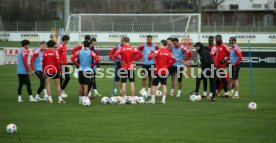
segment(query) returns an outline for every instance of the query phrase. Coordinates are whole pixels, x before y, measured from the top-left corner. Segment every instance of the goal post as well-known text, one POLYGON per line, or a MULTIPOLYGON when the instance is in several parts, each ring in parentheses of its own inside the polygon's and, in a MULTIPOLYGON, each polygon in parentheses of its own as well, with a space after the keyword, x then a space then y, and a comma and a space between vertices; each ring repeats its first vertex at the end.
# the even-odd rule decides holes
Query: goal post
MULTIPOLYGON (((85 35, 91 35, 91 37, 97 38, 97 46, 101 52, 103 49, 103 56, 109 56, 106 52, 116 44, 120 43, 120 37, 125 36, 129 37, 132 45, 135 47, 146 42, 146 35, 153 35, 153 42, 159 43, 161 39, 166 39, 169 37, 174 38, 178 38, 182 41, 192 41, 194 42, 201 41, 201 15, 194 13, 190 14, 71 14, 66 25, 65 34, 70 35, 70 47, 80 44, 83 40, 85 35)), ((194 52, 193 61, 197 63, 198 58, 194 52)), ((112 62, 110 61, 102 61, 105 62, 112 62)), ((103 58, 106 60, 109 58, 103 58)))

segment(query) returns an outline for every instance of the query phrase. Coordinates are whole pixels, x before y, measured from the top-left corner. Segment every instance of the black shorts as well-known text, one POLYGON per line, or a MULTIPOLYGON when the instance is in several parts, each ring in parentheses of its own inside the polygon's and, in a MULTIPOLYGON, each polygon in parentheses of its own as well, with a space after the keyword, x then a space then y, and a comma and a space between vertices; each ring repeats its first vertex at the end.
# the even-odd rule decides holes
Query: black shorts
POLYGON ((240 65, 240 64, 235 65, 237 66, 232 66, 231 77, 230 78, 234 80, 237 80, 239 75, 240 65))
POLYGON ((156 73, 152 84, 152 85, 157 86, 158 86, 159 82, 163 85, 166 85, 167 81, 167 77, 168 76, 164 75, 162 77, 157 74, 156 73))
POLYGON ((155 65, 153 64, 151 65, 142 65, 142 76, 146 77, 149 76, 147 77, 152 77, 152 73, 153 75, 155 65))
POLYGON ((51 74, 44 73, 44 77, 47 78, 51 78, 55 79, 60 78, 60 77, 59 73, 55 73, 51 74))
POLYGON ((169 69, 169 74, 173 76, 175 76, 176 74, 178 81, 178 82, 182 82, 183 74, 184 67, 179 67, 171 66, 169 69), (179 74, 178 72, 179 70, 179 74))
POLYGON ((133 70, 122 69, 118 71, 121 71, 117 74, 120 76, 121 80, 122 83, 126 83, 127 79, 129 79, 129 82, 134 82, 135 80, 135 75, 134 70, 133 70))
POLYGON ((94 76, 93 71, 79 71, 78 73, 79 79, 78 77, 79 84, 88 85, 90 85, 92 80, 94 76))
POLYGON ((115 68, 114 66, 115 70, 115 81, 118 82, 120 81, 120 76, 118 74, 118 69, 122 68, 121 67, 121 62, 120 61, 116 61, 115 64, 115 68))
POLYGON ((19 83, 27 85, 30 85, 30 80, 29 75, 25 74, 18 74, 19 82, 19 83))

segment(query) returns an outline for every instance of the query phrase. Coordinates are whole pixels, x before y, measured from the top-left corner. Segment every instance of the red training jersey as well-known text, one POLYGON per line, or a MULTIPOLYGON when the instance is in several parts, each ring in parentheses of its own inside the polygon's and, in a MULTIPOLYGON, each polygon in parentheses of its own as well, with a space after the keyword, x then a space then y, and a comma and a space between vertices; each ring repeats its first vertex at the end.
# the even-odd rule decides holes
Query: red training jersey
POLYGON ((208 46, 210 53, 210 54, 214 62, 215 67, 217 67, 217 65, 216 52, 217 52, 216 45, 210 45, 208 46))
POLYGON ((148 60, 155 59, 155 66, 156 68, 154 72, 156 74, 160 74, 164 75, 168 74, 168 68, 172 66, 175 63, 176 59, 172 54, 173 53, 169 52, 166 48, 160 48, 159 50, 155 51, 151 51, 150 56, 149 54, 148 60))
POLYGON ((72 55, 76 54, 76 53, 82 49, 82 46, 80 45, 75 47, 72 49, 72 55))
POLYGON ((67 65, 67 50, 66 45, 62 44, 61 43, 57 49, 59 55, 60 63, 63 65, 67 65))
POLYGON ((57 51, 53 49, 47 49, 43 54, 42 60, 43 72, 46 74, 52 74, 59 73, 61 71, 60 66, 60 64, 59 55, 57 51))
POLYGON ((216 51, 217 49, 216 56, 217 64, 216 62, 217 68, 225 68, 226 66, 226 62, 222 63, 224 61, 228 61, 230 58, 230 51, 228 47, 223 43, 219 45, 216 45, 216 51))
POLYGON ((115 58, 121 61, 122 65, 121 64, 121 68, 126 69, 132 69, 133 67, 133 62, 138 60, 143 57, 143 54, 141 52, 134 48, 128 45, 125 45, 118 50, 120 51, 117 51, 114 55, 115 58), (118 56, 120 55, 121 57, 118 56))
MULTIPOLYGON (((144 50, 144 44, 141 44, 137 49, 137 50, 142 51, 144 50)), ((151 47, 153 44, 154 43, 146 43, 148 47, 151 47)), ((155 50, 158 50, 159 48, 156 44, 155 46, 155 50)))
MULTIPOLYGON (((115 46, 109 53, 109 57, 112 61, 116 61, 115 60, 114 54, 116 53, 117 49, 115 46)), ((121 48, 123 45, 120 45, 121 48)))

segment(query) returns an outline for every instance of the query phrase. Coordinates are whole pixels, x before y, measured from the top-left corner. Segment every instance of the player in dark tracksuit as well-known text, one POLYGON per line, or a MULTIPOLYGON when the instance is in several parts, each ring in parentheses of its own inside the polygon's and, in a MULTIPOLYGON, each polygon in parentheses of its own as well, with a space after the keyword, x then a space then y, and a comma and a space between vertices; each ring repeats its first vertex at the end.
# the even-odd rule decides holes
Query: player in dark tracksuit
POLYGON ((195 93, 198 94, 198 90, 200 85, 201 78, 205 77, 205 78, 209 79, 210 85, 210 92, 209 96, 211 101, 215 101, 216 90, 215 87, 215 69, 210 68, 214 65, 214 63, 213 59, 209 51, 209 48, 204 46, 202 43, 198 42, 193 46, 195 47, 197 52, 199 55, 201 63, 201 73, 196 79, 196 88, 195 93), (213 76, 212 73, 212 72, 214 72, 213 76))

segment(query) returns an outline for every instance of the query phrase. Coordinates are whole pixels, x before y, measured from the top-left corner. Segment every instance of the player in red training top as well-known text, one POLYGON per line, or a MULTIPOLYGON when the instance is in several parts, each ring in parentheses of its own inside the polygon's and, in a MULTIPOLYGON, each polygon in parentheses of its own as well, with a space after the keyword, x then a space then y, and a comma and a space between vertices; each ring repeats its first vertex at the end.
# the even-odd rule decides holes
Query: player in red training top
POLYGON ((19 80, 18 89, 18 103, 19 103, 23 102, 22 97, 22 89, 23 85, 26 85, 27 87, 27 91, 29 95, 29 101, 32 102, 36 102, 38 101, 33 98, 32 93, 31 84, 29 76, 30 74, 28 64, 28 60, 29 50, 30 41, 28 40, 23 40, 22 42, 21 40, 22 47, 18 50, 18 54, 17 58, 18 62, 17 67, 17 72, 19 80))
POLYGON ((115 74, 114 81, 114 85, 112 93, 112 96, 116 96, 116 93, 118 89, 119 85, 120 78, 117 73, 118 71, 121 67, 121 62, 117 59, 114 57, 114 55, 118 50, 119 52, 120 47, 121 47, 125 46, 123 45, 123 41, 124 37, 121 37, 120 42, 120 44, 115 45, 115 46, 109 53, 109 57, 113 62, 114 60, 114 66, 115 74))
POLYGON ((40 85, 37 91, 35 98, 36 100, 40 101, 45 100, 46 102, 48 98, 47 96, 47 92, 45 88, 45 78, 43 77, 42 62, 42 57, 43 53, 46 49, 46 43, 47 42, 43 41, 39 43, 39 48, 33 50, 33 54, 30 61, 31 66, 32 70, 32 75, 36 75, 40 81, 40 85), (44 99, 42 99, 40 98, 40 94, 43 90, 44 92, 44 99))
POLYGON ((67 49, 66 44, 69 42, 70 38, 68 35, 64 35, 62 38, 62 41, 58 47, 57 50, 59 54, 60 64, 62 72, 61 70, 61 72, 60 81, 62 93, 62 97, 68 97, 68 95, 64 92, 66 91, 64 91, 68 84, 70 80, 69 68, 67 66, 66 68, 67 64, 67 49), (61 66, 66 66, 64 68, 61 66))
POLYGON ((166 98, 167 88, 166 86, 167 78, 169 74, 168 68, 173 65, 176 60, 176 59, 172 54, 172 53, 167 50, 167 41, 165 40, 161 40, 160 47, 160 49, 156 51, 152 51, 148 58, 149 60, 154 59, 155 61, 155 65, 156 67, 154 73, 154 79, 151 87, 152 89, 151 100, 148 102, 146 103, 150 103, 155 104, 156 89, 159 83, 160 82, 162 86, 162 99, 161 103, 164 104, 166 103, 166 98))
POLYGON ((124 46, 120 48, 120 50, 115 53, 114 57, 119 60, 121 61, 122 65, 121 64, 121 69, 119 69, 118 74, 120 76, 122 85, 121 84, 122 92, 122 100, 120 104, 125 104, 126 102, 126 81, 128 77, 130 83, 130 87, 131 101, 131 104, 136 104, 136 103, 133 99, 135 92, 134 82, 135 80, 133 66, 134 68, 133 62, 143 57, 143 54, 139 51, 129 45, 130 39, 127 37, 126 36, 123 40, 123 42, 124 46))
POLYGON ((138 50, 143 53, 142 64, 142 76, 143 74, 142 83, 142 89, 138 92, 140 93, 147 92, 148 95, 150 95, 151 88, 152 82, 152 76, 154 68, 154 61, 152 60, 148 60, 148 57, 151 51, 154 50, 158 50, 158 46, 154 43, 151 41, 153 41, 153 37, 150 35, 149 34, 146 38, 146 40, 147 42, 139 46, 137 50, 138 50), (148 91, 146 91, 146 86, 147 78, 148 76, 148 91))
MULTIPOLYGON (((225 76, 226 78, 226 73, 225 69, 227 61, 230 59, 230 51, 228 47, 224 44, 222 40, 222 36, 220 35, 216 35, 215 39, 216 43, 216 67, 218 71, 217 73, 222 73, 220 72, 224 71, 224 73, 219 75, 215 75, 220 78, 224 85, 227 85, 227 82, 225 76)), ((227 97, 228 97, 227 92, 227 86, 224 86, 224 96, 227 97)))
POLYGON ((167 38, 167 42, 168 46, 167 44, 167 50, 170 52, 172 52, 173 42, 172 43, 173 38, 169 38, 171 37, 167 38))
POLYGON ((231 44, 230 55, 230 66, 229 71, 231 71, 231 76, 229 77, 228 86, 228 90, 227 94, 229 97, 229 92, 232 88, 232 82, 234 86, 234 96, 233 94, 232 98, 239 98, 238 92, 239 88, 238 76, 239 74, 240 66, 240 62, 241 62, 243 57, 240 49, 237 45, 236 42, 236 38, 234 37, 230 37, 229 42, 231 44))
POLYGON ((53 102, 51 95, 52 95, 51 88, 51 79, 55 79, 54 80, 56 86, 58 97, 58 103, 65 103, 65 102, 62 98, 61 94, 60 81, 60 71, 61 73, 60 64, 59 55, 57 51, 53 49, 57 43, 52 40, 51 40, 47 42, 47 46, 48 46, 47 50, 43 53, 42 62, 43 71, 45 79, 45 83, 48 96, 48 100, 50 103, 54 103, 53 102))

